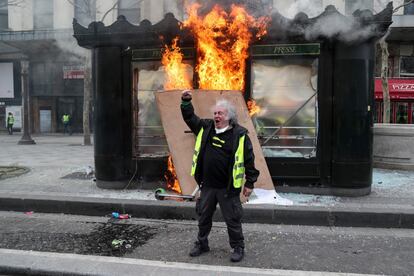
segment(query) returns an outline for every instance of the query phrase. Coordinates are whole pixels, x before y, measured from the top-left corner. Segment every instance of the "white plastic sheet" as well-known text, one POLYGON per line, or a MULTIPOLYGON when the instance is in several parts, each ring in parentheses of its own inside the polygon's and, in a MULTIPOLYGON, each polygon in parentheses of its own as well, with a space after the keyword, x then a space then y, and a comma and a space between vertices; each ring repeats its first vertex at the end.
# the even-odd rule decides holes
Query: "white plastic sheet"
POLYGON ((293 203, 291 200, 284 198, 277 194, 278 193, 274 190, 268 190, 257 188, 255 188, 248 202, 246 203, 251 204, 267 204, 284 205, 286 206, 293 205, 293 203))

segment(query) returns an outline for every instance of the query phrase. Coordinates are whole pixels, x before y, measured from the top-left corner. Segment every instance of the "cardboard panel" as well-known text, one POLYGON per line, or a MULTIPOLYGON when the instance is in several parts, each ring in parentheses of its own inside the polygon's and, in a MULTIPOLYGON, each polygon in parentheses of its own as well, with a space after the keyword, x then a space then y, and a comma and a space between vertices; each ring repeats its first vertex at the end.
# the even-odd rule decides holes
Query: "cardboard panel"
MULTIPOLYGON (((190 176, 190 173, 195 140, 195 136, 189 129, 182 118, 180 108, 182 90, 173 90, 171 91, 160 91, 156 93, 156 99, 166 137, 177 175, 183 194, 190 194, 194 191, 196 184, 194 178, 190 176)), ((250 117, 243 97, 240 91, 227 91, 192 90, 193 99, 192 101, 196 114, 201 118, 213 118, 212 108, 218 99, 223 98, 233 103, 237 110, 238 120, 239 124, 248 129, 250 138, 253 145, 255 157, 255 166, 261 172, 258 180, 255 184, 255 188, 259 188, 269 190, 274 190, 274 186, 253 125, 250 117)))

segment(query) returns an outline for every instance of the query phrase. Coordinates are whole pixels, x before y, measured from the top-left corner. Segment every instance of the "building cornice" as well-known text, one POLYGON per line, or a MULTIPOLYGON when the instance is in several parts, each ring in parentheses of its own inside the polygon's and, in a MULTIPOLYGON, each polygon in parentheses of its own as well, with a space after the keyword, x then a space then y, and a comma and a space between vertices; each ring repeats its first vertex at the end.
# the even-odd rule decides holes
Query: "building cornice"
MULTIPOLYGON (((389 3, 381 13, 375 14, 368 10, 357 10, 350 16, 346 16, 338 12, 334 6, 330 5, 317 17, 310 18, 304 13, 298 13, 293 19, 289 19, 276 12, 271 15, 271 21, 265 36, 257 44, 265 44, 283 42, 294 42, 303 43, 323 41, 337 41, 354 44, 377 39, 384 35, 392 22, 392 3, 389 3)), ((137 48, 144 47, 162 47, 166 44, 170 44, 173 37, 180 37, 179 46, 190 47, 194 45, 194 39, 189 29, 181 28, 181 22, 176 19, 172 13, 168 13, 160 22, 153 24, 147 20, 141 21, 139 25, 133 25, 127 21, 125 17, 121 15, 113 24, 106 26, 101 22, 91 22, 87 28, 80 25, 75 18, 73 24, 74 36, 77 40, 79 45, 86 48, 93 48, 107 46, 113 46, 137 48)))

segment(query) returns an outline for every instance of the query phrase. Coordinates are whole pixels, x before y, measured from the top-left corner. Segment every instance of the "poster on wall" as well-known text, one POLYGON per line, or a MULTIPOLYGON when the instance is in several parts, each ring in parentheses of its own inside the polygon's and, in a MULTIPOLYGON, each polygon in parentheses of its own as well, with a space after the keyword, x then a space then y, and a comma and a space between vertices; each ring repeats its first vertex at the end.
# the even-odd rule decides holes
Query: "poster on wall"
POLYGON ((0 98, 14 98, 14 90, 13 71, 13 63, 0 63, 0 98))
MULTIPOLYGON (((13 129, 20 129, 22 126, 22 107, 20 106, 6 106, 6 112, 5 117, 6 119, 10 111, 12 113, 14 118, 14 122, 13 129)), ((5 121, 7 125, 7 120, 5 120, 5 121)))

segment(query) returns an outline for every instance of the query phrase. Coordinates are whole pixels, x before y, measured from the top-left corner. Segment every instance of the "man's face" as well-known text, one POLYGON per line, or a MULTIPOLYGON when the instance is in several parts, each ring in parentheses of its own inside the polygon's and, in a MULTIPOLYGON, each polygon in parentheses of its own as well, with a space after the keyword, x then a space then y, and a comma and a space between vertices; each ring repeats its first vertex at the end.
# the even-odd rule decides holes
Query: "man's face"
POLYGON ((229 124, 228 114, 228 110, 225 108, 220 106, 216 106, 213 111, 214 113, 214 118, 215 128, 216 128, 220 129, 228 126, 229 124))

